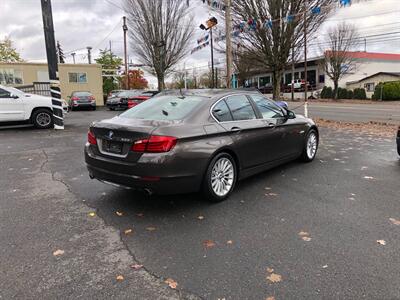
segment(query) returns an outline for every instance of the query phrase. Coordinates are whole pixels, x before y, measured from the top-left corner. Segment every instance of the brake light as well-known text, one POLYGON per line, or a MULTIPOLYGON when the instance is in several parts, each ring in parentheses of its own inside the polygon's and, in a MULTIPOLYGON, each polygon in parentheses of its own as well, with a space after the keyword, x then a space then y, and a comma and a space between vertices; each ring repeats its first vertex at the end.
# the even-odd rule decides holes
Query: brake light
POLYGON ((93 145, 97 145, 97 141, 93 133, 93 131, 92 133, 89 129, 88 134, 88 140, 89 144, 93 145))
POLYGON ((79 99, 80 98, 73 96, 75 97, 71 97, 71 100, 74 101, 78 101, 79 99))
POLYGON ((148 139, 145 139, 136 141, 131 148, 132 151, 138 152, 155 153, 168 152, 175 146, 177 142, 177 138, 169 136, 152 136, 148 139))
POLYGON ((89 100, 95 100, 94 96, 89 96, 89 100))

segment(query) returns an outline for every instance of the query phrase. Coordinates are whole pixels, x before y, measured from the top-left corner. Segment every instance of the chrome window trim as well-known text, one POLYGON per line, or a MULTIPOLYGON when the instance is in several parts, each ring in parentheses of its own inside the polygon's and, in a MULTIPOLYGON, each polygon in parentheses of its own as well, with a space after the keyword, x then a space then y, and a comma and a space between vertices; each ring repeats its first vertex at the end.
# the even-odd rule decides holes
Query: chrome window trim
MULTIPOLYGON (((216 101, 210 108, 209 112, 212 118, 219 124, 229 123, 236 122, 254 121, 257 120, 264 120, 262 119, 257 118, 257 116, 256 112, 254 112, 256 117, 255 119, 241 120, 225 121, 221 122, 216 119, 212 112, 214 108, 219 102, 224 100, 232 96, 242 96, 242 95, 248 99, 250 104, 251 104, 250 100, 246 97, 253 94, 259 94, 257 93, 252 92, 252 93, 245 94, 243 93, 237 93, 228 95, 221 98, 216 101)), ((228 105, 227 103, 226 105, 228 105)), ((228 107, 229 109, 229 106, 228 107)), ((254 111, 254 108, 253 109, 254 111)))
POLYGON ((129 152, 129 151, 124 155, 116 154, 105 151, 102 150, 102 148, 103 144, 102 146, 103 139, 97 138, 98 149, 101 154, 115 157, 122 158, 126 158, 128 156, 129 152))

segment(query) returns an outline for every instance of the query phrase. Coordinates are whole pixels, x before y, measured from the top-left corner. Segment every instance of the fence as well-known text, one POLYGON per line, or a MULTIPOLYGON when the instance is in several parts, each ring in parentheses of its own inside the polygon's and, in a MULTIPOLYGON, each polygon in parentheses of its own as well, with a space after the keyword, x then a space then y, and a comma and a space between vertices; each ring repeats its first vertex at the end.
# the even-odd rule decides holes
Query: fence
POLYGON ((26 93, 36 94, 39 95, 51 97, 50 90, 50 83, 48 82, 33 82, 33 84, 32 85, 28 85, 18 86, 17 88, 26 93))

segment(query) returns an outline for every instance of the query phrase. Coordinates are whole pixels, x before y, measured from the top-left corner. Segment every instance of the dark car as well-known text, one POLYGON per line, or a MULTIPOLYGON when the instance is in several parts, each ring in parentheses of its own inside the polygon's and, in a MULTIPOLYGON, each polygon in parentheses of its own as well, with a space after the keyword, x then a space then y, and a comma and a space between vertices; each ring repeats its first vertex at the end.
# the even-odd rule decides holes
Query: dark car
POLYGON ((128 108, 131 108, 141 103, 146 100, 150 99, 151 98, 159 93, 159 91, 145 91, 129 99, 128 100, 128 108))
POLYGON ((211 201, 222 201, 230 195, 237 181, 289 161, 299 158, 306 162, 313 161, 317 151, 319 138, 317 126, 311 120, 280 107, 259 93, 239 90, 211 90, 199 91, 195 90, 182 93, 158 95, 113 118, 92 124, 88 133, 88 141, 85 147, 85 158, 90 177, 110 184, 144 190, 150 193, 169 194, 196 192, 202 190, 211 201))
POLYGON ((139 90, 125 90, 115 95, 114 97, 107 99, 106 104, 106 105, 110 110, 121 109, 127 109, 129 100, 132 99, 137 96, 143 91, 139 90))
POLYGON ((85 91, 74 91, 69 98, 69 104, 68 102, 71 111, 80 108, 88 108, 94 110, 96 110, 96 102, 95 98, 92 93, 85 91))
POLYGON ((397 134, 397 139, 396 137, 397 145, 397 151, 400 156, 400 126, 399 126, 397 134))

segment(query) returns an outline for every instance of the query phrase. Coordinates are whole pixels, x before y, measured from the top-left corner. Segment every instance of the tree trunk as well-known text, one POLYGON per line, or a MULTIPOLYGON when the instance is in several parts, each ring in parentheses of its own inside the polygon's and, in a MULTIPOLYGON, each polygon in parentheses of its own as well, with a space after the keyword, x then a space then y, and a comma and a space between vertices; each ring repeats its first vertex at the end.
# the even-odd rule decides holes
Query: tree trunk
POLYGON ((337 100, 338 98, 338 80, 334 80, 334 99, 337 100))
POLYGON ((272 84, 273 86, 273 98, 274 100, 278 100, 280 99, 281 85, 281 72, 277 70, 275 71, 273 71, 273 76, 272 74, 273 80, 272 84))
POLYGON ((163 74, 159 74, 157 75, 158 85, 158 90, 161 91, 165 89, 164 76, 163 74))

